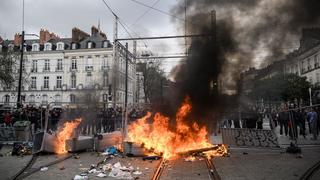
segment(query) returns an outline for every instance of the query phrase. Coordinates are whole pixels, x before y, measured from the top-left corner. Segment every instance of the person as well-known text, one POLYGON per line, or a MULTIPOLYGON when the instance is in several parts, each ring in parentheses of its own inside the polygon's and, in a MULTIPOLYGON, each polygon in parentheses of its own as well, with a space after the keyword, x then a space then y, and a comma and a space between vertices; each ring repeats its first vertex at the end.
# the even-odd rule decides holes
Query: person
POLYGON ((8 112, 7 111, 4 115, 4 122, 6 126, 12 126, 12 117, 10 113, 8 112))
POLYGON ((311 139, 313 140, 317 140, 317 130, 318 116, 316 112, 313 108, 311 108, 307 115, 309 123, 310 123, 311 128, 311 132, 313 136, 311 139))
POLYGON ((278 119, 280 126, 280 135, 283 135, 283 128, 284 130, 285 136, 289 135, 288 134, 288 130, 289 116, 288 111, 287 113, 286 108, 282 108, 282 110, 283 111, 279 112, 278 117, 279 115, 278 119))

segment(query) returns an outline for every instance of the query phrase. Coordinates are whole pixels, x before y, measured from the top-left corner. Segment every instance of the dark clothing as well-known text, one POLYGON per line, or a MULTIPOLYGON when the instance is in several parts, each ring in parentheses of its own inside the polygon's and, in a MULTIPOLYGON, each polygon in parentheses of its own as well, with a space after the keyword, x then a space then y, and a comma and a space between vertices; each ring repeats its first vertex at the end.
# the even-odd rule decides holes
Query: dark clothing
POLYGON ((284 134, 283 133, 283 129, 284 129, 286 137, 288 134, 288 129, 289 117, 289 113, 287 112, 280 112, 279 115, 278 119, 280 126, 280 135, 284 134))

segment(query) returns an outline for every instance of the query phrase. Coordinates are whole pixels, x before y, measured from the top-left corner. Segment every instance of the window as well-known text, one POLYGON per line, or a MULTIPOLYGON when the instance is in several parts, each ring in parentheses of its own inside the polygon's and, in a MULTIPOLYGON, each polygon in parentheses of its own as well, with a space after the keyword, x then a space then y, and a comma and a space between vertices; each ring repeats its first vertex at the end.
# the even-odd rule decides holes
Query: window
POLYGON ((72 43, 72 49, 76 49, 77 48, 77 44, 76 43, 72 43))
POLYGON ((78 69, 77 68, 77 63, 76 59, 72 59, 71 69, 74 70, 78 69))
POLYGON ((55 102, 56 104, 60 104, 61 102, 61 95, 57 94, 56 96, 55 94, 55 102))
POLYGON ((51 43, 45 43, 45 47, 44 50, 47 51, 51 50, 51 43))
POLYGON ((7 105, 10 101, 10 95, 5 95, 5 102, 7 105))
POLYGON ((50 62, 47 58, 45 61, 44 71, 50 71, 50 62))
POLYGON ((44 88, 48 89, 49 87, 49 76, 45 76, 44 79, 44 88))
POLYGON ((31 72, 37 72, 37 60, 32 60, 32 67, 31 72))
POLYGON ((48 97, 45 93, 42 97, 42 104, 47 104, 48 102, 48 97))
POLYGON ((75 75, 71 75, 71 88, 76 88, 76 76, 75 75))
POLYGON ((62 69, 62 59, 58 59, 57 62, 57 71, 61 71, 62 69))
POLYGON ((34 104, 35 102, 35 96, 34 95, 30 95, 29 98, 29 102, 30 104, 34 104))
POLYGON ((56 79, 56 88, 62 88, 62 76, 57 76, 56 79))
POLYGON ((316 54, 314 57, 314 67, 317 68, 319 67, 318 63, 318 59, 316 54))
POLYGON ((103 46, 105 49, 108 45, 108 42, 107 41, 103 41, 103 46))
POLYGON ((70 101, 71 103, 75 103, 76 101, 76 96, 73 94, 71 94, 70 97, 70 101))
POLYGON ((64 50, 64 43, 60 42, 61 43, 57 43, 57 50, 64 50))
POLYGON ((93 64, 92 66, 93 62, 92 64, 92 58, 90 57, 89 56, 86 60, 86 66, 85 70, 88 71, 92 71, 93 69, 93 64))
POLYGON ((31 89, 36 89, 37 85, 36 87, 36 77, 32 76, 34 77, 31 77, 31 89))
POLYGON ((87 44, 87 48, 90 49, 92 48, 92 42, 88 42, 87 44))
POLYGON ((92 88, 93 85, 92 76, 91 72, 87 72, 86 79, 86 85, 88 88, 92 88))
POLYGON ((37 43, 33 44, 32 45, 32 51, 39 51, 39 44, 37 43))

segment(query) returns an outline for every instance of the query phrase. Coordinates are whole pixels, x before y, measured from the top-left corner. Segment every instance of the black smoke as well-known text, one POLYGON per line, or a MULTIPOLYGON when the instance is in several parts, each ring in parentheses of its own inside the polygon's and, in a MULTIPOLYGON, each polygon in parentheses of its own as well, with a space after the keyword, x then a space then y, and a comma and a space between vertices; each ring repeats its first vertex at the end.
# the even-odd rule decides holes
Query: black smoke
MULTIPOLYGON (((297 47, 302 28, 313 27, 319 25, 320 10, 320 1, 316 0, 187 0, 180 3, 171 11, 180 17, 184 17, 185 9, 185 1, 187 10, 187 34, 199 34, 214 35, 205 37, 188 39, 191 44, 189 48, 189 56, 178 68, 174 68, 175 79, 179 88, 179 101, 181 101, 185 95, 190 95, 194 107, 194 115, 200 119, 204 119, 208 120, 229 105, 224 94, 233 94, 237 92, 237 82, 241 73, 252 66, 266 65, 272 62, 283 58, 285 54, 297 47), (216 11, 216 21, 212 17, 212 10, 216 11)), ((181 25, 182 33, 185 25, 181 19, 174 18, 173 21, 181 25)), ((238 103, 234 100, 231 100, 230 104, 238 103)))

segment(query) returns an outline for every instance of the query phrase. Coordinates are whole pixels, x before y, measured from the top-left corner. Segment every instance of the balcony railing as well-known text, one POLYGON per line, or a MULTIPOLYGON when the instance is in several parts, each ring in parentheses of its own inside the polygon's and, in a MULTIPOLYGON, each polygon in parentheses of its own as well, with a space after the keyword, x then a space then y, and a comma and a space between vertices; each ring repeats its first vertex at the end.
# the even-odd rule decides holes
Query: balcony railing
POLYGON ((86 66, 85 69, 87 71, 93 71, 93 66, 86 66))
POLYGON ((50 68, 43 68, 43 72, 50 72, 50 68))
POLYGON ((47 87, 41 86, 41 90, 49 90, 49 86, 47 87))
POLYGON ((56 72, 60 72, 63 71, 63 67, 58 67, 60 68, 56 67, 55 70, 56 72))
POLYGON ((62 86, 54 86, 54 90, 62 90, 62 86))
POLYGON ((73 72, 77 71, 77 70, 76 66, 74 69, 74 67, 70 67, 69 70, 73 72))
POLYGON ((29 86, 28 90, 31 91, 37 90, 37 88, 35 87, 29 86))

